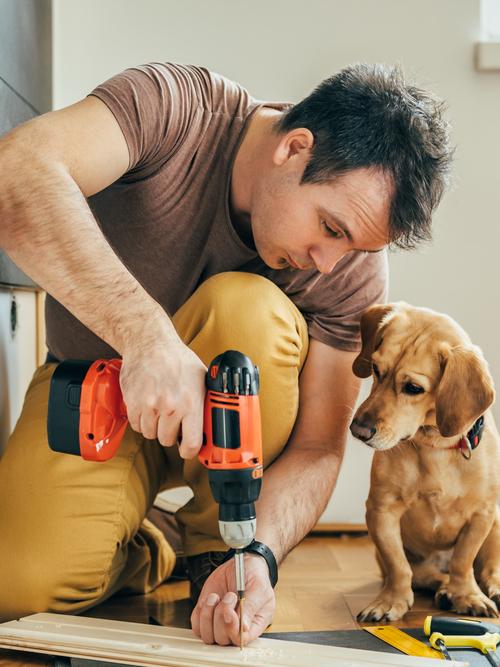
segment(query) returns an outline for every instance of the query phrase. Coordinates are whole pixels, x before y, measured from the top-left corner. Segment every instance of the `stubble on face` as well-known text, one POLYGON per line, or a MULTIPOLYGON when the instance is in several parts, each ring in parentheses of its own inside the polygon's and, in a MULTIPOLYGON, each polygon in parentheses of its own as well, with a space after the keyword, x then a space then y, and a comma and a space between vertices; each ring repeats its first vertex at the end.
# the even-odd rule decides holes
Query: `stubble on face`
POLYGON ((251 223, 254 244, 260 257, 272 269, 284 269, 290 267, 284 247, 285 244, 293 244, 298 230, 297 220, 302 221, 300 213, 297 209, 301 204, 301 187, 300 183, 304 167, 277 172, 268 177, 259 179, 254 190, 254 197, 252 202, 251 223))

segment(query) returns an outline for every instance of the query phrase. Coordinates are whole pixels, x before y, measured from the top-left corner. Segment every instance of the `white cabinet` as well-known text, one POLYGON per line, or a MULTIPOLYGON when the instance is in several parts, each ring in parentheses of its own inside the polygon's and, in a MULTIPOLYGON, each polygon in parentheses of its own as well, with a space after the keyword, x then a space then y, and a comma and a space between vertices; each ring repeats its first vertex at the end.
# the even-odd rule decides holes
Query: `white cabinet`
POLYGON ((37 296, 35 291, 4 287, 0 287, 0 456, 4 449, 6 441, 16 422, 21 410, 25 392, 30 381, 37 364, 37 296))
MULTIPOLYGON (((342 466, 335 490, 326 508, 317 525, 318 529, 358 529, 365 526, 365 504, 369 491, 370 473, 373 451, 369 446, 354 438, 349 433, 344 460, 342 466)), ((371 380, 365 380, 362 384, 356 408, 365 400, 369 393, 371 385, 371 380)))

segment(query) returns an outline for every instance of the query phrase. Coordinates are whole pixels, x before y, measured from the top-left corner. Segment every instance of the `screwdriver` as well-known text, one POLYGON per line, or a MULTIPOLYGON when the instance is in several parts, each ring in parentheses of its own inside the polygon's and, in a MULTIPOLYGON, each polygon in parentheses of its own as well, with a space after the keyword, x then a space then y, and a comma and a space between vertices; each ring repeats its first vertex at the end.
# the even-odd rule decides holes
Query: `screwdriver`
POLYGON ((243 611, 245 595, 245 586, 244 563, 244 552, 240 549, 236 549, 235 556, 236 580, 236 585, 239 603, 239 630, 240 650, 243 650, 243 611))
POLYGON ((429 643, 435 648, 440 649, 448 659, 446 648, 472 648, 480 650, 494 667, 500 667, 500 659, 495 651, 500 639, 499 627, 490 624, 486 624, 482 621, 447 617, 439 617, 427 616, 424 622, 424 632, 429 638, 429 643))

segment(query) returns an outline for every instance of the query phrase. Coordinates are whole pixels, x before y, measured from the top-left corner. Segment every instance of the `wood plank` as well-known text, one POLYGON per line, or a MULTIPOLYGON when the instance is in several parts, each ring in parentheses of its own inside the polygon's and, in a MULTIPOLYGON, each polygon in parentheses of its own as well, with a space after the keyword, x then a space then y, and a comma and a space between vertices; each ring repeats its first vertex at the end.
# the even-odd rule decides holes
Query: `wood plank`
MULTIPOLYGON (((17 649, 55 655, 89 658, 132 665, 175 667, 218 667, 244 664, 248 667, 280 666, 285 667, 302 667, 313 664, 317 667, 351 667, 355 665, 362 667, 397 667, 429 667, 441 665, 441 661, 424 659, 387 653, 268 639, 258 639, 241 653, 238 647, 224 647, 204 644, 189 630, 91 618, 53 614, 36 614, 19 620, 0 624, 0 648, 13 647, 17 649)), ((450 665, 465 667, 466 663, 451 661, 450 665)))

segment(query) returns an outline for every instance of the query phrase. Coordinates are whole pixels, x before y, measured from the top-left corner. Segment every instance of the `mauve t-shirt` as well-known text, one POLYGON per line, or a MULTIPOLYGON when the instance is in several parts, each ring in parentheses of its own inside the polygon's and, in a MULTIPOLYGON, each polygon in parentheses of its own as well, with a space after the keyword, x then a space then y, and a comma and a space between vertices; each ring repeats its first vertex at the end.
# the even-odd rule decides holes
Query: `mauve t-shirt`
MULTIPOLYGON (((230 218, 229 191, 233 163, 251 114, 261 106, 284 110, 287 104, 262 102, 252 98, 244 88, 222 76, 200 67, 165 63, 154 63, 126 70, 97 87, 91 94, 103 101, 115 116, 127 142, 130 158, 127 172, 110 186, 87 200, 106 239, 127 268, 169 315, 174 314, 204 280, 215 274, 230 271, 245 271, 265 276, 281 288, 304 315, 311 337, 339 349, 353 351, 359 349, 359 322, 362 311, 371 304, 385 300, 388 276, 386 251, 377 253, 353 252, 345 256, 327 276, 315 270, 273 269, 266 266, 254 249, 246 245, 237 232, 230 218)), ((46 301, 47 342, 50 353, 60 360, 69 358, 92 359, 116 356, 115 351, 81 323, 49 294, 46 301)))

